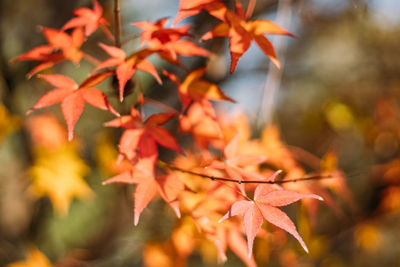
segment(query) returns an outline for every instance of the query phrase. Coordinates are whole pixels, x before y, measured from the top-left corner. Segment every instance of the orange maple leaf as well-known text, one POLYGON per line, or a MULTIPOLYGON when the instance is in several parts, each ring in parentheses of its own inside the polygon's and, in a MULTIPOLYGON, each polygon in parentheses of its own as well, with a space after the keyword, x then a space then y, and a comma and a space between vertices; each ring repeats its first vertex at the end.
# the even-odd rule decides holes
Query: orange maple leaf
POLYGON ((279 69, 280 63, 276 57, 274 49, 271 42, 263 34, 279 34, 293 36, 293 35, 272 22, 268 20, 261 20, 247 21, 245 13, 240 3, 236 0, 236 12, 233 12, 227 9, 225 18, 222 23, 218 24, 214 29, 207 33, 202 38, 202 40, 206 40, 217 37, 230 37, 229 48, 230 46, 231 60, 231 64, 230 71, 233 72, 235 70, 237 63, 240 58, 249 48, 252 40, 254 40, 260 48, 273 62, 279 69))
POLYGON ((51 75, 42 75, 39 77, 56 87, 55 89, 42 96, 38 101, 27 113, 28 114, 37 109, 52 105, 61 102, 61 106, 62 112, 67 123, 68 131, 68 139, 72 141, 74 126, 83 111, 85 102, 93 106, 104 110, 108 110, 118 116, 120 116, 109 103, 106 96, 100 90, 92 87, 105 80, 104 79, 113 73, 107 72, 105 73, 98 73, 86 79, 79 85, 69 78, 65 76, 57 74, 51 75))
POLYGON ((213 16, 218 18, 221 20, 225 20, 226 10, 227 12, 226 6, 219 0, 180 0, 179 8, 178 13, 174 21, 173 20, 173 25, 177 24, 178 22, 187 17, 199 14, 203 10, 205 10, 213 16))
POLYGON ((83 32, 81 28, 77 28, 69 35, 62 31, 55 29, 44 27, 43 26, 42 31, 49 44, 37 47, 11 60, 11 63, 19 61, 40 61, 39 65, 38 65, 27 74, 28 79, 39 72, 63 61, 69 60, 78 65, 84 54, 80 49, 85 39, 83 32))
POLYGON ((167 18, 163 18, 154 23, 145 21, 136 22, 131 24, 142 30, 141 37, 141 45, 147 43, 150 49, 156 51, 159 56, 165 60, 173 64, 182 65, 182 64, 176 55, 189 56, 204 56, 206 57, 210 55, 208 51, 200 47, 188 40, 183 40, 180 38, 187 36, 191 36, 188 32, 191 26, 183 26, 175 28, 164 28, 165 25, 168 20, 167 18))
POLYGON ((223 137, 221 129, 219 124, 215 119, 215 113, 213 108, 210 102, 205 100, 201 102, 193 102, 187 110, 186 114, 179 116, 179 122, 180 128, 183 132, 187 133, 191 133, 195 140, 198 146, 202 148, 207 148, 211 140, 221 139, 223 137))
MULTIPOLYGON (((237 135, 228 143, 224 149, 224 162, 218 161, 213 161, 209 167, 219 169, 223 169, 227 173, 229 177, 238 181, 249 180, 265 180, 264 176, 256 172, 245 169, 243 167, 250 166, 255 166, 267 160, 267 156, 253 155, 243 155, 238 153, 239 139, 239 134, 235 134, 237 135)), ((276 175, 280 173, 277 171, 276 175)))
POLYGON ((100 44, 100 45, 111 57, 98 65, 92 72, 96 71, 100 69, 116 66, 115 72, 119 83, 119 91, 120 101, 122 102, 124 94, 124 89, 126 84, 136 71, 137 69, 148 73, 155 77, 159 84, 162 83, 160 78, 155 67, 150 62, 144 59, 154 52, 149 49, 143 49, 136 52, 127 57, 126 53, 121 49, 117 47, 100 44))
POLYGON ((132 107, 130 115, 122 116, 105 124, 105 126, 122 128, 126 129, 121 137, 119 147, 120 154, 126 157, 130 160, 135 160, 137 157, 137 149, 139 153, 140 158, 151 157, 154 155, 158 156, 157 143, 163 146, 180 152, 182 151, 174 137, 165 128, 159 127, 177 114, 175 113, 164 113, 153 114, 142 123, 142 117, 136 109, 132 107))
POLYGON ((179 202, 178 197, 179 193, 184 189, 184 185, 178 178, 171 174, 155 177, 154 163, 158 156, 154 155, 153 156, 140 159, 131 170, 122 173, 103 182, 104 185, 116 182, 120 183, 137 184, 134 196, 134 225, 138 225, 139 218, 142 211, 155 196, 157 191, 167 204, 168 203, 175 212, 178 218, 180 218, 179 202))
POLYGON ((102 17, 103 10, 99 3, 95 0, 93 2, 93 10, 88 8, 82 8, 76 9, 73 13, 76 17, 68 21, 62 28, 62 30, 66 30, 71 28, 84 27, 85 29, 85 35, 88 36, 95 32, 100 25, 109 25, 108 21, 102 17))
MULTIPOLYGON (((206 68, 200 68, 195 70, 194 70, 188 74, 183 82, 180 81, 178 77, 171 73, 164 71, 163 70, 163 74, 169 78, 178 85, 178 91, 182 105, 182 111, 186 110, 186 109, 193 101, 201 103, 205 100, 225 100, 233 102, 235 101, 225 95, 221 89, 215 84, 209 82, 200 78, 206 73, 206 68)), ((215 118, 215 114, 216 113, 212 112, 211 116, 215 118)))
POLYGON ((232 205, 230 209, 220 220, 220 222, 233 216, 244 214, 243 220, 246 236, 247 234, 249 258, 251 255, 254 239, 260 229, 263 222, 263 218, 274 225, 286 231, 295 237, 299 242, 305 251, 309 252, 304 242, 298 233, 294 224, 286 214, 276 207, 279 207, 288 205, 304 198, 312 198, 320 200, 324 200, 321 197, 313 194, 303 194, 292 191, 285 190, 269 184, 261 184, 256 187, 254 195, 254 200, 250 201, 244 200, 237 201, 232 205))

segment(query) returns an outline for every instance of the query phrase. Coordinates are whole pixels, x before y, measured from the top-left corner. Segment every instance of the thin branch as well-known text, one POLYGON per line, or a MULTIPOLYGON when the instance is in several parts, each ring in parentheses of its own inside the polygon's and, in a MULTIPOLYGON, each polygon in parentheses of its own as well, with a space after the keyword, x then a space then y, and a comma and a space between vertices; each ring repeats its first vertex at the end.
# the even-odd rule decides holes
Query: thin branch
POLYGON ((99 60, 92 56, 88 54, 84 53, 83 56, 83 58, 87 60, 89 62, 96 66, 101 63, 99 60))
POLYGON ((160 167, 167 168, 173 170, 179 171, 185 173, 198 176, 202 178, 209 179, 213 181, 218 181, 231 182, 239 184, 276 184, 293 183, 313 180, 317 180, 333 178, 336 176, 332 175, 317 175, 306 177, 293 178, 282 180, 274 181, 252 180, 236 180, 228 178, 220 177, 209 175, 199 173, 188 170, 185 170, 180 168, 161 161, 156 162, 160 167))
POLYGON ((253 13, 256 3, 257 0, 249 0, 249 2, 246 13, 246 17, 247 19, 251 17, 253 13))
POLYGON ((121 48, 121 26, 120 11, 119 0, 114 0, 114 20, 115 24, 114 35, 115 42, 117 47, 121 48))
POLYGON ((116 43, 115 38, 108 28, 103 24, 100 25, 100 26, 103 31, 109 40, 113 42, 114 44, 116 43))
POLYGON ((145 97, 144 99, 144 103, 147 104, 151 105, 165 111, 165 112, 180 113, 177 110, 161 102, 154 99, 149 98, 145 97))
POLYGON ((131 41, 136 39, 140 37, 140 35, 136 34, 130 37, 125 40, 121 44, 122 48, 124 46, 131 41))

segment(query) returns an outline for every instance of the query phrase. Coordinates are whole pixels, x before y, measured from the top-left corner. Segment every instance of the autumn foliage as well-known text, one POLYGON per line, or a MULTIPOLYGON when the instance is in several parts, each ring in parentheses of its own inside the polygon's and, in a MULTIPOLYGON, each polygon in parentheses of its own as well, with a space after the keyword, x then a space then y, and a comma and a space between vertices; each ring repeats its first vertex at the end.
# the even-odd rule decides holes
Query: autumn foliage
MULTIPOLYGON (((62 115, 65 119, 68 133, 66 138, 49 116, 39 117, 30 125, 42 125, 55 133, 56 139, 33 126, 31 129, 38 157, 35 167, 31 171, 34 181, 32 188, 37 194, 49 196, 56 212, 66 214, 72 197, 87 198, 93 193, 82 178, 88 167, 73 156, 75 135, 74 128, 84 111, 86 104, 113 114, 115 118, 103 125, 118 129, 121 135, 117 149, 119 154, 112 160, 119 162, 112 168, 117 174, 102 183, 108 186, 115 183, 136 185, 133 200, 133 225, 140 224, 141 213, 153 199, 160 197, 170 206, 180 221, 172 231, 170 244, 176 261, 183 262, 203 240, 211 241, 217 251, 219 263, 227 260, 226 252, 229 247, 248 267, 257 265, 252 253, 254 240, 265 238, 271 233, 263 225, 264 220, 294 237, 307 253, 307 247, 292 220, 280 207, 305 199, 304 204, 309 211, 309 216, 314 217, 320 200, 326 199, 329 206, 338 210, 331 196, 331 192, 336 193, 348 202, 352 201, 341 173, 333 163, 308 176, 288 148, 280 141, 279 134, 274 126, 265 127, 260 138, 251 138, 249 127, 243 118, 230 118, 214 110, 213 101, 236 102, 205 76, 207 66, 188 71, 180 57, 209 57, 213 54, 193 39, 190 25, 176 26, 184 18, 198 14, 203 11, 218 19, 220 23, 201 37, 201 41, 222 37, 228 38, 231 61, 230 72, 234 72, 239 60, 253 41, 278 68, 280 64, 268 34, 293 35, 269 20, 252 20, 238 0, 232 10, 224 0, 180 0, 178 14, 169 28, 167 18, 150 21, 139 21, 131 24, 141 30, 140 39, 141 48, 135 51, 126 51, 121 45, 121 36, 111 33, 110 24, 103 16, 103 8, 94 0, 92 8, 78 8, 73 17, 61 29, 41 28, 48 44, 37 47, 17 57, 13 61, 37 61, 37 65, 28 74, 29 78, 35 75, 52 86, 50 91, 43 95, 27 113, 60 103, 62 115), (129 114, 119 114, 120 107, 111 105, 106 94, 95 86, 111 78, 116 79, 118 99, 123 102, 128 92, 128 84, 137 71, 149 73, 159 85, 170 81, 175 84, 180 103, 180 108, 170 107, 149 98, 137 88, 135 103, 130 103, 129 114), (78 66, 82 59, 94 64, 87 78, 79 84, 63 74, 37 74, 65 61, 70 61, 78 66), (96 30, 102 30, 105 38, 99 45, 107 59, 101 61, 90 55, 90 51, 83 51, 82 46, 96 30), (157 69, 148 58, 154 55, 186 71, 186 77, 180 77, 168 69, 157 69), (145 114, 143 107, 154 104, 160 113, 145 114), (168 160, 161 160, 160 146, 174 156, 168 160), (67 163, 69 172, 58 172, 56 167, 67 163), (194 232, 185 230, 189 224, 196 227, 196 242, 194 232), (47 154, 53 155, 50 162, 39 158, 47 154), (180 142, 182 137, 189 138, 191 142, 180 142), (311 175, 316 179, 301 181, 311 175), (52 142, 57 145, 45 147, 52 142), (175 123, 177 130, 170 126, 175 123)), ((144 261, 152 251, 164 250, 157 245, 149 246, 144 251, 144 261)), ((38 251, 32 250, 30 257, 46 262, 38 251)))

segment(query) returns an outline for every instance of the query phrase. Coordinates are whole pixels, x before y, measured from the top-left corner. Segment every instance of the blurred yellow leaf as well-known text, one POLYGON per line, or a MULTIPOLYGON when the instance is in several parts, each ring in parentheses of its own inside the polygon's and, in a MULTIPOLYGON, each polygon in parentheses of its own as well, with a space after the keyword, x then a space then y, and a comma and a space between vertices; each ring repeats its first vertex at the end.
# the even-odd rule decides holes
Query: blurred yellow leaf
POLYGON ((39 250, 35 248, 31 248, 27 254, 27 258, 26 261, 21 261, 9 264, 7 267, 51 267, 53 266, 50 262, 45 255, 42 254, 39 250))
POLYGON ((14 130, 18 127, 20 122, 18 117, 11 114, 8 111, 4 105, 0 103, 0 142, 2 141, 5 136, 14 130))
POLYGON ((320 168, 322 172, 326 172, 327 173, 336 171, 338 168, 338 159, 336 154, 335 151, 330 151, 324 155, 321 160, 320 164, 320 168))
POLYGON ((354 124, 354 120, 355 120, 352 113, 350 109, 347 105, 340 103, 333 103, 329 105, 328 105, 325 111, 325 113, 327 120, 332 127, 336 130, 344 130, 348 129, 354 124))
POLYGON ((37 150, 36 152, 34 165, 30 168, 30 173, 33 180, 32 182, 31 189, 39 196, 47 195, 50 199, 56 212, 62 215, 66 215, 70 204, 73 198, 85 199, 92 195, 92 191, 82 177, 88 172, 88 168, 78 156, 73 145, 66 145, 57 150, 37 150))
POLYGON ((356 241, 359 247, 370 253, 375 252, 378 250, 382 243, 382 234, 380 230, 375 225, 369 224, 363 224, 358 227, 354 234, 355 236, 356 241))

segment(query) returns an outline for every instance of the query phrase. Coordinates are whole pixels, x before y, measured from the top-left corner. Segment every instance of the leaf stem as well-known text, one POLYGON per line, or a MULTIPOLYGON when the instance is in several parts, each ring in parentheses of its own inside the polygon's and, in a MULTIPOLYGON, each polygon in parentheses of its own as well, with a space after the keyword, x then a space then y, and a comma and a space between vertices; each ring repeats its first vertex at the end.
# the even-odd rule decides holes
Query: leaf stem
POLYGON ((239 184, 278 184, 291 183, 307 181, 313 180, 317 180, 333 178, 336 177, 333 175, 316 175, 305 177, 293 178, 282 180, 275 181, 253 180, 238 180, 222 177, 213 176, 199 173, 188 170, 185 170, 180 168, 161 161, 157 161, 158 165, 161 167, 186 173, 197 176, 214 181, 218 181, 231 182, 239 184))
POLYGON ((117 47, 120 48, 121 46, 121 26, 120 11, 119 0, 114 0, 114 20, 115 24, 114 35, 115 42, 117 47))

